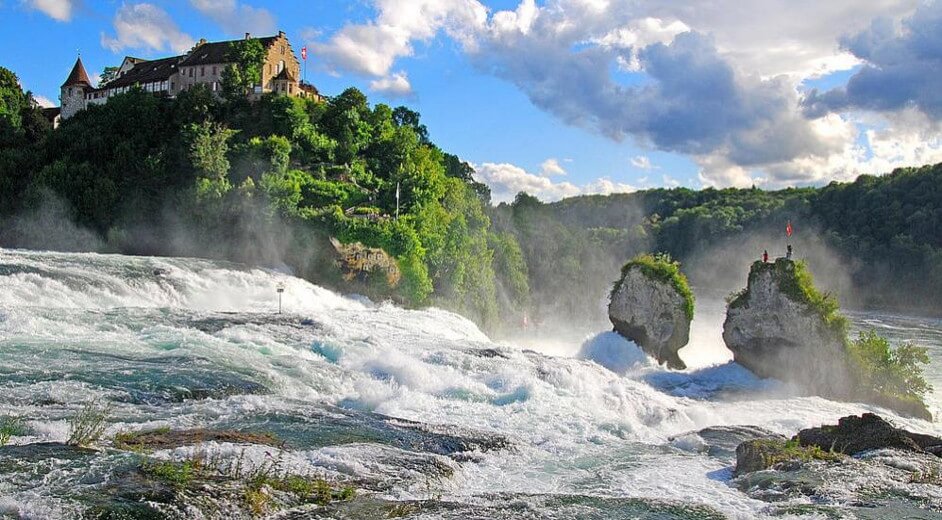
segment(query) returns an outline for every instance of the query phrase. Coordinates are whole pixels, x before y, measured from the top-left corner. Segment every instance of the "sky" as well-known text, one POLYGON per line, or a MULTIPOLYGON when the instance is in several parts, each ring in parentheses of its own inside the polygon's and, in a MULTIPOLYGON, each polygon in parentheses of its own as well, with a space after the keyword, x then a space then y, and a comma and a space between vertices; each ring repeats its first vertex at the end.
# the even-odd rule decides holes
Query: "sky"
POLYGON ((16 72, 23 86, 45 103, 57 106, 59 89, 79 54, 93 78, 127 55, 152 59, 186 52, 200 37, 213 41, 286 32, 296 52, 308 46, 306 78, 328 96, 354 85, 376 102, 407 106, 421 113, 435 143, 475 166, 477 178, 491 186, 496 202, 510 200, 522 190, 548 201, 583 194, 625 192, 654 187, 780 187, 816 185, 942 161, 942 0, 714 0, 706 3, 679 0, 333 0, 0 0, 0 65, 16 72))

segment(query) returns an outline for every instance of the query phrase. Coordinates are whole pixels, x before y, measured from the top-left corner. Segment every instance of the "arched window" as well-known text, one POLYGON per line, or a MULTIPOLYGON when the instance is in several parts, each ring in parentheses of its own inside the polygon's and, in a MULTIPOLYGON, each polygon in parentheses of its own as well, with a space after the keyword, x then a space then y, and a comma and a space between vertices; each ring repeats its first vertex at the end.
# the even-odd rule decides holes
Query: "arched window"
POLYGON ((285 62, 284 60, 280 60, 278 65, 278 69, 277 73, 279 74, 284 70, 285 66, 285 62))

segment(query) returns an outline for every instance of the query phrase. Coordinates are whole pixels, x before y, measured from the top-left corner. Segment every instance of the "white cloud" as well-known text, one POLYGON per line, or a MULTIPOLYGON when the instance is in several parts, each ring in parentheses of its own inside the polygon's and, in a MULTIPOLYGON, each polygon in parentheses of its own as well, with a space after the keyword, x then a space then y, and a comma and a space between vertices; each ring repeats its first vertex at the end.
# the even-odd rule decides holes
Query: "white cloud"
POLYGON ((71 20, 75 6, 75 0, 25 0, 25 3, 32 8, 40 11, 52 18, 56 20, 65 22, 71 20))
POLYGON ((43 108, 48 108, 57 106, 57 104, 51 100, 43 96, 39 95, 33 95, 33 99, 43 108))
POLYGON ((476 34, 484 28, 487 17, 487 9, 476 0, 412 0, 405 2, 398 0, 374 0, 375 8, 378 14, 376 20, 365 24, 351 24, 344 27, 330 38, 327 43, 313 43, 312 47, 330 67, 377 77, 388 77, 396 59, 414 55, 413 41, 429 41, 440 31, 444 31, 455 40, 471 45, 476 34))
POLYGON ((103 34, 101 40, 103 46, 115 52, 128 48, 160 51, 169 50, 179 53, 187 52, 194 45, 194 39, 187 34, 183 33, 169 15, 164 10, 150 3, 140 3, 136 4, 123 4, 118 10, 113 21, 115 36, 111 36, 103 34))
POLYGON ((230 35, 240 35, 247 32, 257 35, 266 35, 273 34, 276 29, 276 19, 267 9, 254 7, 241 3, 236 0, 190 0, 193 7, 211 18, 230 35))
POLYGON ((644 170, 650 170, 654 168, 654 167, 649 158, 643 155, 638 156, 634 157, 629 162, 636 168, 644 170))
POLYGON ((504 163, 500 164, 486 163, 475 167, 475 179, 488 185, 492 191, 492 199, 495 203, 512 201, 518 193, 525 192, 544 201, 556 201, 564 198, 590 194, 606 194, 626 192, 631 192, 637 189, 627 184, 615 182, 607 178, 600 178, 582 186, 578 186, 570 182, 556 182, 544 176, 531 173, 515 165, 504 163))
POLYGON ((400 72, 372 81, 369 86, 370 90, 380 93, 391 98, 405 98, 413 95, 412 87, 407 74, 403 72, 400 72))
POLYGON ((566 170, 562 166, 556 158, 549 158, 541 164, 541 175, 545 177, 556 176, 563 176, 567 174, 566 170))
MULTIPOLYGON (((938 131, 889 132, 884 122, 861 131, 840 114, 824 113, 811 117, 801 111, 803 81, 856 66, 861 59, 839 44, 846 34, 861 34, 878 16, 898 20, 913 14, 921 0, 874 0, 870 2, 801 0, 779 0, 692 2, 685 0, 573 0, 519 1, 514 9, 491 12, 478 0, 372 0, 377 15, 369 22, 345 26, 319 46, 326 61, 334 69, 388 79, 398 59, 414 55, 414 45, 444 33, 456 41, 476 68, 515 84, 535 105, 566 123, 619 140, 629 137, 641 146, 686 155, 698 164, 703 184, 723 186, 810 184, 851 175, 862 169, 898 163, 884 158, 892 154, 901 159, 924 160, 933 158, 938 131), (625 82, 615 68, 636 76, 640 81, 625 82)), ((579 187, 563 183, 547 185, 520 175, 520 170, 508 179, 556 194, 579 187)), ((654 166, 639 159, 635 166, 644 170, 654 166)))

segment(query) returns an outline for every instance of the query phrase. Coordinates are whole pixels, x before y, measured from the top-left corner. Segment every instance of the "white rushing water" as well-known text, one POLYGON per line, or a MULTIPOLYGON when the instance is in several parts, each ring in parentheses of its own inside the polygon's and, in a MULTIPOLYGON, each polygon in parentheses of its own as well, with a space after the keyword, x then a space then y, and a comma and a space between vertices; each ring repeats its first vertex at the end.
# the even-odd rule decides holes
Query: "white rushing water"
MULTIPOLYGON (((470 321, 439 309, 414 311, 343 296, 281 273, 202 260, 0 251, 0 414, 26 417, 31 433, 12 442, 65 441, 68 429, 66 418, 95 399, 113 402, 111 432, 160 426, 191 427, 295 413, 314 403, 422 422, 497 434, 511 439, 515 449, 489 451, 469 463, 455 464, 455 476, 432 485, 404 480, 385 491, 392 498, 442 497, 460 501, 502 493, 563 494, 649 498, 708 505, 733 518, 764 517, 768 506, 730 486, 730 463, 692 451, 670 437, 715 425, 753 425, 786 434, 873 409, 905 428, 942 435, 942 427, 867 406, 796 396, 781 384, 759 380, 730 361, 719 337, 719 310, 709 307, 694 325, 693 342, 681 354, 695 369, 675 373, 651 365, 634 346, 607 332, 570 345, 571 358, 540 353, 540 338, 529 338, 526 348, 490 340, 470 321), (156 399, 178 387, 193 388, 194 381, 218 389, 260 384, 265 392, 231 391, 205 399, 156 399), (283 315, 277 316, 277 284, 284 283, 283 315)), ((71 507, 55 487, 76 484, 65 474, 46 478, 42 486, 27 490, 0 476, 0 512, 29 517, 59 517, 71 507)), ((397 468, 382 469, 383 448, 363 443, 307 449, 293 455, 291 463, 354 473, 397 472, 397 468)), ((898 326, 938 342, 938 323, 915 320, 898 326)), ((878 327, 887 317, 855 316, 878 327)), ((932 394, 933 412, 939 412, 938 394, 932 394)), ((940 387, 935 366, 930 374, 940 387)))

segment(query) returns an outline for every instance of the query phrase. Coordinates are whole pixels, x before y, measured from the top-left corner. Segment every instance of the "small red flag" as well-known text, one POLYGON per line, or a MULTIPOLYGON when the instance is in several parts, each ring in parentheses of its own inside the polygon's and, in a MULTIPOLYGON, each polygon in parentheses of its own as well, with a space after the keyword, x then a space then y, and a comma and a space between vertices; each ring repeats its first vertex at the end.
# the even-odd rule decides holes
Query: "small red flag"
POLYGON ((307 60, 307 55, 308 55, 306 46, 303 46, 301 50, 301 56, 303 60, 307 60))
POLYGON ((789 220, 786 227, 786 236, 790 238, 793 234, 793 228, 792 224, 789 220))

